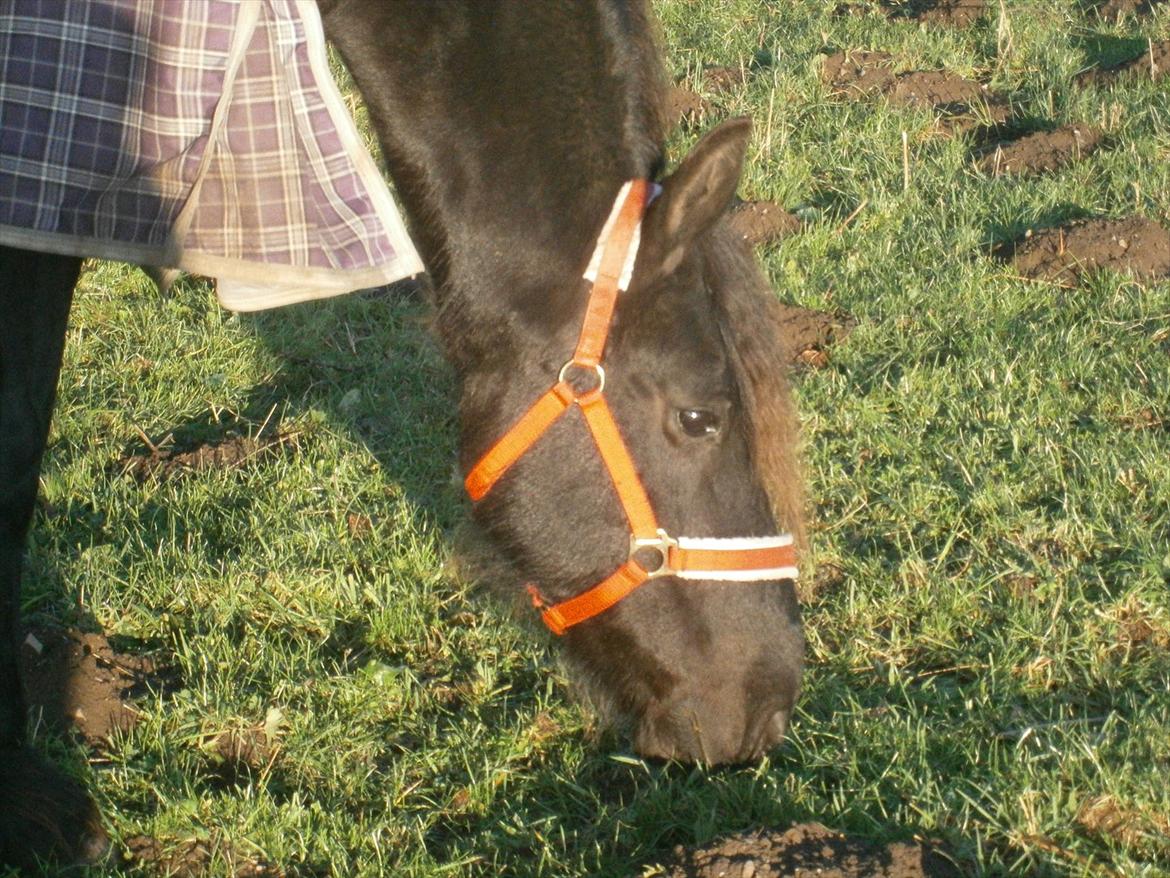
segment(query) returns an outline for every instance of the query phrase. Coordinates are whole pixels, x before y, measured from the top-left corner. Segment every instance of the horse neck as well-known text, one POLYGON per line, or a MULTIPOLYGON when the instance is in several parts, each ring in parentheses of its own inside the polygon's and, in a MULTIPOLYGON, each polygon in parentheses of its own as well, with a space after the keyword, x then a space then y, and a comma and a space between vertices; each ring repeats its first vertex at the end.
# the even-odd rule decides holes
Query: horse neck
POLYGON ((451 4, 374 0, 341 0, 325 17, 329 37, 339 48, 367 104, 417 244, 434 281, 440 308, 440 332, 444 313, 493 311, 496 318, 528 310, 537 298, 571 294, 596 235, 623 180, 650 174, 661 153, 660 76, 644 3, 609 0, 569 4, 506 2, 451 4))

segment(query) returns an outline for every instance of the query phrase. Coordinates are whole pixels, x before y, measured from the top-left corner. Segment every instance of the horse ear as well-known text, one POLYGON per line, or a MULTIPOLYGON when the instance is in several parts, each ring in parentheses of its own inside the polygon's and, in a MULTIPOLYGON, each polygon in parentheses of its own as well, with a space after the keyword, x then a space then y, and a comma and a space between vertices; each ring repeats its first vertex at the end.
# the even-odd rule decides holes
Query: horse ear
POLYGON ((729 207, 739 182, 752 125, 749 117, 738 117, 722 123, 704 135, 673 173, 663 181, 661 194, 649 208, 644 221, 645 238, 655 257, 653 268, 655 275, 668 275, 677 268, 691 242, 699 235, 710 228, 729 207))

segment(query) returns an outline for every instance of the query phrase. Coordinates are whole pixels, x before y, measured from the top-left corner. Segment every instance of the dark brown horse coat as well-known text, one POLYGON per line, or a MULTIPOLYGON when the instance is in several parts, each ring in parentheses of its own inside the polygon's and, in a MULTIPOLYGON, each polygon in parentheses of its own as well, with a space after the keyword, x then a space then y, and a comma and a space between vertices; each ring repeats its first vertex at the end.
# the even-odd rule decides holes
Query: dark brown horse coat
MULTIPOLYGON (((434 281, 437 332, 459 379, 462 466, 464 473, 550 382, 570 354, 586 298, 582 271, 619 187, 629 178, 659 178, 665 166, 660 71, 647 2, 606 0, 573 3, 322 0, 326 31, 343 55, 368 105, 421 255, 434 281)), ((605 355, 611 406, 663 527, 678 535, 759 536, 801 529, 795 433, 769 291, 749 253, 723 227, 723 214, 735 191, 751 132, 746 120, 733 120, 709 133, 662 183, 662 194, 646 212, 632 283, 618 304, 605 355)), ((803 646, 793 582, 691 583, 668 577, 653 581, 563 637, 565 650, 599 703, 630 726, 635 746, 644 754, 717 763, 755 758, 782 737, 799 685, 803 646)), ((62 857, 87 853, 86 798, 71 795, 39 758, 21 748, 25 714, 15 674, 21 548, 31 516, 77 261, 0 249, 0 315, 0 368, 0 597, 6 636, 0 650, 0 801, 22 801, 23 809, 0 814, 0 858, 28 854, 27 838, 37 835, 62 857)), ((594 584, 625 560, 630 550, 625 518, 576 413, 569 413, 473 508, 510 586, 534 581, 552 600, 563 600, 594 584)))

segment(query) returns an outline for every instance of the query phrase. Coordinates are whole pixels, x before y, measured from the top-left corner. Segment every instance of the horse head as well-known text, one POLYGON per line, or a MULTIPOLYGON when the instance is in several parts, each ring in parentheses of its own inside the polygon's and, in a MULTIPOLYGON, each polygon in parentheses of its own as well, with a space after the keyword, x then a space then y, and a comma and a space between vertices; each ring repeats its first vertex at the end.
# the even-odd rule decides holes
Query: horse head
POLYGON ((527 352, 502 352, 514 373, 509 391, 488 393, 474 379, 465 387, 463 460, 478 519, 531 591, 595 700, 631 724, 636 749, 644 755, 719 763, 755 758, 782 738, 799 685, 803 647, 794 583, 795 567, 785 532, 799 536, 799 487, 795 462, 795 418, 788 402, 784 362, 770 309, 775 306, 752 256, 724 227, 724 216, 736 189, 750 132, 748 120, 731 120, 709 133, 662 183, 660 194, 641 213, 640 244, 626 290, 617 292, 594 363, 581 353, 596 297, 577 286, 575 302, 556 328, 527 352), (516 416, 542 407, 548 422, 520 448, 497 450, 527 430, 516 416), (632 464, 633 474, 622 472, 622 457, 632 464), (621 438, 602 440, 608 430, 621 438))

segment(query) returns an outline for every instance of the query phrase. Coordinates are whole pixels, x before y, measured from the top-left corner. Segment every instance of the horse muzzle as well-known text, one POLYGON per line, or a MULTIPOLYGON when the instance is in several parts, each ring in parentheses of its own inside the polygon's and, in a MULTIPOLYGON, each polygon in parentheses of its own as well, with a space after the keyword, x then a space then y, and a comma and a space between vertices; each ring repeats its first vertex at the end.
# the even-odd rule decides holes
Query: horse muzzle
POLYGON ((655 715, 644 718, 635 732, 633 741, 635 750, 644 757, 702 763, 711 766, 755 761, 782 741, 788 726, 791 704, 779 708, 774 704, 755 712, 745 721, 742 713, 701 698, 688 698, 655 715))

